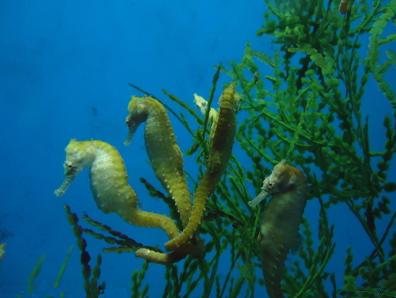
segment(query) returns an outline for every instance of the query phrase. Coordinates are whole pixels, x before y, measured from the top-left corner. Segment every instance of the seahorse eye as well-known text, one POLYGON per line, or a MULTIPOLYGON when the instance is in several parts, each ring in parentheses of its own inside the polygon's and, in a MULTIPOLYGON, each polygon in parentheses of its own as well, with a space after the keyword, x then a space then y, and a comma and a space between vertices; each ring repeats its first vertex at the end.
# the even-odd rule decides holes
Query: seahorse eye
POLYGON ((77 168, 75 164, 69 160, 66 160, 64 163, 64 167, 65 175, 73 175, 77 172, 77 168))
POLYGON ((268 185, 269 188, 271 188, 275 185, 271 182, 269 182, 268 185))

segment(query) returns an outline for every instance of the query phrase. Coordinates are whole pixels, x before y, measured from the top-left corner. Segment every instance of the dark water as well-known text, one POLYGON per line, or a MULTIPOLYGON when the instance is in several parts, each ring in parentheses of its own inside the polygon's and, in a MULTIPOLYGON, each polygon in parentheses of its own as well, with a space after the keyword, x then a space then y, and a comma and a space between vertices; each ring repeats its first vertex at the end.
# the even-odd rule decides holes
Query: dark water
MULTIPOLYGON (((70 226, 67 222, 63 207, 66 202, 80 215, 85 212, 144 242, 156 245, 166 241, 165 234, 156 231, 131 227, 114 215, 103 215, 95 206, 90 190, 87 172, 80 174, 63 198, 56 198, 53 192, 63 179, 64 148, 71 138, 84 139, 96 138, 111 143, 119 149, 126 162, 131 183, 137 192, 145 209, 161 212, 168 212, 165 205, 149 197, 138 180, 142 176, 155 181, 144 148, 142 130, 138 131, 129 148, 122 145, 127 133, 124 121, 130 96, 137 93, 127 85, 131 82, 160 97, 161 90, 166 89, 192 106, 195 92, 207 98, 213 74, 218 63, 226 64, 240 59, 247 40, 260 50, 271 52, 272 46, 257 38, 254 34, 262 23, 263 1, 230 0, 198 1, 15 1, 1 0, 0 5, 0 102, 1 136, 0 154, 2 163, 0 174, 0 235, 6 243, 6 254, 0 265, 0 297, 8 298, 23 294, 27 298, 28 277, 40 256, 46 257, 32 297, 44 297, 65 291, 66 297, 84 297, 78 251, 70 226), (70 246, 74 246, 74 252, 59 289, 53 289, 55 277, 70 246)), ((142 261, 130 254, 109 254, 104 257, 102 272, 107 285, 105 297, 129 297, 131 272, 139 268, 142 261)), ((362 233, 355 233, 360 224, 348 213, 341 210, 332 209, 329 214, 332 221, 343 227, 336 233, 337 250, 329 269, 341 273, 347 245, 358 247, 357 256, 371 252, 372 248, 362 233)), ((157 297, 162 292, 164 268, 154 264, 149 271, 150 297, 157 297)), ((172 118, 180 148, 185 151, 191 144, 191 138, 176 120, 172 118)), ((378 118, 390 107, 375 99, 364 106, 373 119, 378 118)), ((372 141, 380 143, 383 139, 382 125, 374 126, 371 131, 372 141)), ((99 242, 89 241, 89 251, 97 254, 102 246, 99 242)), ((197 174, 194 160, 186 158, 186 167, 191 173, 197 174)), ((316 213, 318 205, 307 205, 306 216, 316 213)), ((375 98, 378 91, 373 84, 367 96, 375 98)), ((257 297, 266 293, 262 287, 257 287, 257 297)))

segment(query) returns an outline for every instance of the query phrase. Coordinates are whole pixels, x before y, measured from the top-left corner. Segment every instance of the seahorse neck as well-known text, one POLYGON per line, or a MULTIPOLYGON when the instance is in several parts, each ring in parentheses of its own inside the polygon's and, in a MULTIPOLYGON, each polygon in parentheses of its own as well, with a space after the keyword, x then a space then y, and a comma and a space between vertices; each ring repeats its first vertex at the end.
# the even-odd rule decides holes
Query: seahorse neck
POLYGON ((304 209, 305 205, 305 186, 298 186, 293 191, 283 192, 285 193, 274 194, 270 203, 270 204, 274 206, 273 208, 277 210, 282 208, 281 212, 285 212, 290 210, 292 213, 297 212, 297 209, 302 210, 304 209))
POLYGON ((170 148, 176 143, 175 136, 165 109, 160 103, 152 101, 147 102, 147 115, 144 134, 146 142, 146 148, 154 167, 156 167, 156 163, 159 159, 163 161, 168 159, 168 155, 172 153, 168 150, 174 150, 170 148))
MULTIPOLYGON (((111 170, 117 164, 118 168, 123 163, 118 163, 114 160, 118 155, 112 151, 115 151, 113 147, 103 142, 97 141, 92 141, 92 143, 89 150, 92 161, 91 167, 96 173, 101 170, 111 170)), ((125 172, 125 170, 122 166, 117 172, 125 172)))
POLYGON ((164 108, 154 103, 148 103, 149 107, 147 110, 146 129, 146 131, 154 126, 158 127, 162 130, 164 125, 168 126, 168 120, 165 109, 164 108))

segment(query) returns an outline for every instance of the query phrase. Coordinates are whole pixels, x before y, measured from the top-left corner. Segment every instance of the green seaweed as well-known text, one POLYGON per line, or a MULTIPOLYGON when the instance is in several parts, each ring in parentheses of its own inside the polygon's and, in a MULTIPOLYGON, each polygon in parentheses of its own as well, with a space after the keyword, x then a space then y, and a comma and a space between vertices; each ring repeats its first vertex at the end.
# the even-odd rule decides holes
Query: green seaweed
POLYGON ((44 255, 40 257, 39 257, 32 271, 29 276, 28 281, 28 293, 31 295, 33 293, 35 286, 35 282, 37 279, 41 271, 45 261, 46 256, 44 255))
POLYGON ((149 263, 145 260, 142 265, 142 269, 134 271, 132 275, 132 291, 131 289, 132 294, 131 297, 134 298, 142 298, 149 297, 148 294, 149 286, 147 285, 143 285, 143 281, 148 268, 149 263))
POLYGON ((70 262, 72 256, 73 250, 73 246, 69 246, 68 250, 63 262, 62 263, 55 280, 54 283, 54 288, 59 288, 61 281, 70 262))
POLYGON ((80 259, 82 267, 82 271, 83 275, 85 292, 87 298, 96 298, 103 294, 105 289, 105 283, 103 282, 99 283, 101 262, 102 262, 102 258, 100 254, 97 256, 95 264, 92 269, 90 263, 91 257, 87 249, 87 243, 83 236, 83 229, 80 225, 77 215, 73 213, 69 206, 65 205, 65 210, 67 214, 68 220, 72 227, 75 236, 77 241, 77 244, 80 250, 80 259))

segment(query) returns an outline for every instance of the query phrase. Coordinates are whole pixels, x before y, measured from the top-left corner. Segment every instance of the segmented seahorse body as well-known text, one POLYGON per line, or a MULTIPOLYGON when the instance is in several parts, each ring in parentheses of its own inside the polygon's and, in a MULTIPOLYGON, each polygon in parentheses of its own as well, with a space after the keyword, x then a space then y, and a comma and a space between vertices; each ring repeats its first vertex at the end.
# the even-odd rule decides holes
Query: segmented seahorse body
POLYGON ((262 216, 262 220, 260 230, 261 237, 262 263, 267 292, 271 298, 282 298, 281 283, 285 260, 289 251, 297 246, 298 240, 298 227, 301 222, 306 202, 306 178, 299 170, 289 165, 284 161, 280 161, 274 168, 270 176, 265 179, 263 185, 262 192, 272 195, 272 199, 264 211, 262 216))
MULTIPOLYGON (((116 213, 131 224, 147 227, 157 227, 162 229, 168 234, 169 238, 175 237, 179 232, 173 221, 165 216, 149 212, 146 212, 138 209, 138 202, 137 195, 128 183, 128 178, 124 162, 117 150, 112 146, 104 142, 95 140, 87 141, 83 141, 71 140, 66 149, 65 173, 66 181, 70 181, 85 167, 90 167, 91 188, 97 205, 103 212, 108 213, 112 212, 116 213)), ((63 195, 69 184, 68 182, 66 187, 64 182, 61 187, 54 192, 59 196, 63 195)))
POLYGON ((126 122, 130 130, 129 135, 130 139, 140 123, 145 122, 145 129, 144 133, 146 149, 151 163, 156 175, 164 187, 171 195, 179 212, 181 220, 184 226, 188 223, 191 209, 190 194, 187 185, 184 173, 182 153, 176 142, 176 139, 169 119, 165 109, 161 103, 152 97, 132 97, 128 107, 128 114, 126 122))
POLYGON ((215 187, 221 176, 226 168, 229 159, 232 153, 232 148, 234 140, 236 128, 236 114, 239 103, 239 96, 236 91, 234 84, 230 84, 227 88, 225 88, 220 99, 219 107, 220 106, 218 119, 215 127, 214 128, 214 134, 211 140, 211 145, 207 162, 207 171, 212 181, 213 187, 215 187))
POLYGON ((198 183, 194 196, 194 202, 188 224, 184 229, 181 234, 167 242, 164 246, 169 250, 176 250, 187 243, 195 233, 202 219, 206 204, 207 198, 212 194, 226 167, 232 152, 232 148, 236 127, 236 121, 235 117, 237 106, 239 102, 239 97, 235 90, 235 86, 231 84, 224 90, 220 100, 220 107, 218 120, 215 128, 213 137, 211 141, 206 171, 198 183))

